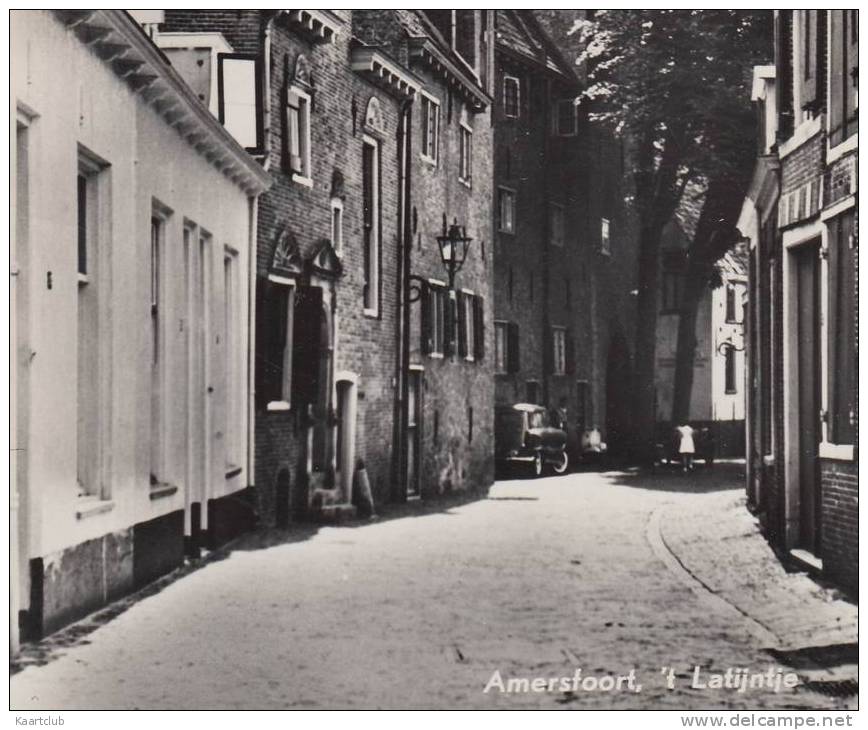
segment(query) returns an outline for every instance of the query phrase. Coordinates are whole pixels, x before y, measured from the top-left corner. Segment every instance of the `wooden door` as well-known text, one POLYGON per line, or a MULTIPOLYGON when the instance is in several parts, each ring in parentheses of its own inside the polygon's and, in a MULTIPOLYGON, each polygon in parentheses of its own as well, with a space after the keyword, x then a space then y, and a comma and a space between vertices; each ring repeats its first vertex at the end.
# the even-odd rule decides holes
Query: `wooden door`
POLYGON ((820 543, 820 487, 818 454, 820 438, 820 384, 819 277, 818 244, 810 244, 799 249, 796 254, 797 324, 798 341, 797 345, 799 432, 797 436, 799 443, 799 546, 817 555, 820 543))

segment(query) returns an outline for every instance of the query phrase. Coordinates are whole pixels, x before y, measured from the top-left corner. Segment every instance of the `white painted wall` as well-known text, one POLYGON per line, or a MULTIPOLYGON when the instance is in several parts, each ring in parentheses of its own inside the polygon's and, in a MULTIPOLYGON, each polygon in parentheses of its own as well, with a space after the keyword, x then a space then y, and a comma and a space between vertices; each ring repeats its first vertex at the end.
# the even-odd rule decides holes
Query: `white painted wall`
MULTIPOLYGON (((33 115, 29 136, 30 213, 27 264, 18 277, 28 290, 29 311, 17 313, 27 324, 23 361, 29 380, 28 392, 16 394, 29 419, 25 452, 29 496, 26 515, 28 557, 42 556, 183 507, 186 444, 181 437, 186 416, 181 352, 187 325, 183 284, 182 227, 187 219, 212 234, 213 300, 208 334, 214 355, 211 379, 213 424, 204 438, 210 445, 212 481, 204 486, 205 497, 218 497, 250 483, 244 470, 230 482, 225 479, 223 422, 227 385, 224 381, 223 304, 223 252, 225 244, 236 248, 239 337, 246 349, 249 224, 248 198, 240 188, 214 168, 50 12, 12 12, 11 17, 11 93, 14 104, 33 115), (105 512, 80 518, 76 470, 76 341, 77 335, 76 182, 79 144, 109 163, 106 177, 111 192, 106 263, 109 275, 98 282, 105 292, 104 317, 99 335, 106 343, 100 376, 107 397, 103 464, 110 501, 105 512), (150 223, 153 198, 172 210, 166 231, 163 321, 167 356, 165 405, 168 478, 180 488, 172 497, 150 499, 150 223)), ((246 467, 247 408, 239 407, 240 465, 246 467)), ((238 352, 238 400, 246 402, 247 360, 238 352)))
POLYGON ((745 277, 732 277, 724 275, 724 285, 712 291, 711 304, 713 336, 712 349, 712 386, 710 390, 713 413, 711 418, 718 421, 741 420, 745 418, 746 387, 745 376, 744 308, 743 302, 747 286, 745 277), (717 348, 724 342, 732 342, 737 348, 734 354, 735 362, 735 378, 736 392, 728 394, 725 388, 725 355, 717 348), (735 290, 736 312, 737 323, 726 323, 726 283, 733 283, 735 290))

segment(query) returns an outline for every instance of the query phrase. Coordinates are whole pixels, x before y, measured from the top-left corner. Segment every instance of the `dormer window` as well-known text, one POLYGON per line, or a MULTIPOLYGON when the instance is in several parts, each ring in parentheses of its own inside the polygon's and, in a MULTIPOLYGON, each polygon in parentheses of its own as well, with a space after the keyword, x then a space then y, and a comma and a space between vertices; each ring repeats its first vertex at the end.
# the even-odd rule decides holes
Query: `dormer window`
POLYGON ((251 153, 258 154, 263 152, 262 133, 261 65, 258 56, 249 54, 223 53, 218 55, 218 117, 220 121, 239 143, 251 153))
POLYGON ((482 29, 478 27, 478 13, 474 10, 427 10, 423 11, 430 21, 437 29, 450 47, 474 74, 479 77, 478 63, 480 58, 479 47, 482 29))

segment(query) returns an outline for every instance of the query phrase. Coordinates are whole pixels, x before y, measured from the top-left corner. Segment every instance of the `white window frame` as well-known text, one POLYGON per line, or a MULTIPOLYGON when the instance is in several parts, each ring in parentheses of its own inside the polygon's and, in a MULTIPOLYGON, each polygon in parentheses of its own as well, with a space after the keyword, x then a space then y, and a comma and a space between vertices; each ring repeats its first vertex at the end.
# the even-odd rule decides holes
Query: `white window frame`
POLYGON ((468 362, 475 362, 475 323, 474 319, 475 303, 475 291, 468 289, 461 289, 460 296, 462 296, 464 301, 463 308, 464 321, 465 343, 466 352, 464 358, 468 362))
POLYGON ((504 320, 494 320, 494 370, 495 374, 507 374, 509 371, 509 322, 504 320), (502 336, 502 345, 499 350, 501 362, 498 361, 498 338, 502 336))
POLYGON ((428 324, 431 336, 431 346, 429 354, 430 358, 440 359, 444 358, 446 330, 445 325, 447 310, 449 306, 449 291, 445 282, 435 279, 428 279, 429 287, 428 291, 431 298, 429 302, 429 312, 430 320, 428 324))
POLYGON ((380 256, 381 252, 380 231, 380 198, 381 192, 380 169, 380 141, 368 135, 363 135, 363 144, 373 147, 373 170, 372 179, 373 183, 372 198, 373 209, 372 214, 373 219, 371 243, 372 250, 370 256, 371 274, 369 278, 371 306, 363 307, 364 316, 379 317, 380 295, 380 256))
POLYGON ((287 116, 287 130, 291 129, 289 117, 292 106, 289 102, 290 95, 296 95, 303 103, 298 106, 298 133, 299 155, 302 168, 301 172, 292 171, 292 181, 306 187, 313 187, 313 179, 311 163, 311 95, 298 86, 293 85, 288 88, 287 106, 285 112, 287 116))
POLYGON ((271 282, 287 288, 287 305, 285 341, 282 364, 281 401, 269 401, 266 406, 266 411, 289 411, 291 406, 292 382, 293 339, 294 333, 294 310, 296 287, 296 279, 269 274, 267 279, 271 282))
POLYGON ((556 376, 562 376, 566 374, 566 327, 553 325, 551 328, 552 332, 552 374, 556 376))
MULTIPOLYGON (((154 221, 158 222, 156 249, 156 262, 154 256, 153 228, 149 228, 150 236, 151 289, 150 300, 153 335, 152 342, 156 340, 156 348, 152 347, 151 358, 151 367, 157 372, 152 372, 151 387, 156 379, 159 396, 157 400, 157 414, 151 414, 151 438, 157 437, 156 450, 152 443, 151 474, 159 483, 168 483, 166 456, 168 452, 166 441, 168 431, 165 405, 168 394, 167 364, 171 356, 168 351, 169 338, 166 325, 169 317, 165 316, 166 304, 166 294, 167 267, 169 248, 167 244, 167 231, 170 225, 172 214, 171 209, 153 198, 150 221, 152 226, 154 221)), ((155 403, 152 396, 152 408, 155 403)))
POLYGON ((502 233, 506 233, 514 235, 516 232, 516 199, 517 195, 515 190, 509 187, 499 186, 498 189, 498 231, 502 233), (502 204, 504 197, 501 193, 507 193, 511 201, 511 217, 508 228, 504 226, 503 204, 502 204))
POLYGON ((565 237, 565 207, 561 204, 553 202, 549 204, 549 227, 550 245, 556 247, 563 248, 565 237), (559 214, 556 217, 555 213, 559 214))
POLYGON ((611 256, 611 221, 607 218, 601 218, 600 239, 600 253, 607 256, 611 256))
POLYGON ((459 167, 458 176, 459 182, 463 184, 469 188, 472 187, 472 169, 473 147, 473 129, 465 122, 461 122, 459 126, 459 167))
POLYGON ((420 155, 422 160, 434 166, 438 165, 439 157, 440 115, 441 106, 439 99, 426 92, 421 91, 422 103, 422 148, 420 155), (433 130, 429 128, 430 116, 430 107, 434 107, 433 126, 433 130), (428 154, 428 148, 432 139, 433 141, 433 154, 428 154))
POLYGON ((521 81, 519 77, 510 75, 504 75, 503 79, 502 94, 502 105, 504 117, 512 119, 516 119, 520 117, 521 113, 521 81), (509 114, 507 107, 507 86, 509 82, 514 82, 516 89, 516 114, 509 114))
POLYGON ((331 244, 336 254, 340 257, 343 252, 343 236, 344 210, 343 201, 339 198, 333 197, 330 202, 330 232, 331 244))

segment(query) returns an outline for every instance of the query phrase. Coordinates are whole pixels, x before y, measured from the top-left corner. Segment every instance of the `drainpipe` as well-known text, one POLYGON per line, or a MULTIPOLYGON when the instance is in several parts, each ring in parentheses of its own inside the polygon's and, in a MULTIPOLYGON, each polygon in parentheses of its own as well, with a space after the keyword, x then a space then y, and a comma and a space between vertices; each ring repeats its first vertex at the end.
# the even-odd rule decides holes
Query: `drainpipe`
POLYGON ((248 199, 248 218, 249 222, 248 241, 248 322, 247 353, 248 357, 247 418, 247 456, 246 465, 248 486, 255 486, 255 458, 255 361, 256 286, 257 274, 256 268, 257 256, 258 206, 258 195, 250 195, 248 199))
POLYGON ((397 257, 397 308, 395 390, 396 394, 393 415, 393 471, 392 480, 396 498, 403 500, 406 496, 406 487, 400 490, 406 473, 407 453, 406 425, 407 412, 409 356, 410 304, 409 282, 412 239, 410 181, 410 159, 413 97, 402 102, 397 137, 398 146, 399 176, 398 231, 399 253, 397 257))
MULTIPOLYGON (((549 227, 550 175, 544 175, 543 197, 543 233, 544 239, 540 248, 541 256, 542 280, 542 311, 543 347, 551 347, 553 342, 550 336, 550 319, 549 246, 550 234, 549 227)), ((551 78, 546 78, 546 98, 548 103, 544 104, 543 119, 544 136, 543 149, 543 167, 545 171, 549 169, 551 155, 551 139, 552 135, 550 111, 552 104, 552 87, 551 78)), ((554 363, 553 357, 554 353, 551 351, 543 357, 543 404, 549 408, 551 371, 554 363)))

